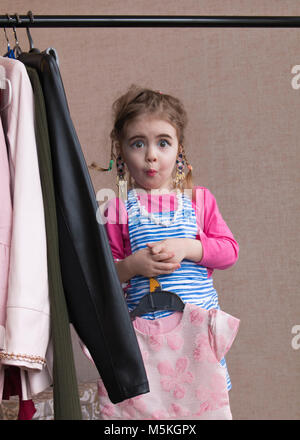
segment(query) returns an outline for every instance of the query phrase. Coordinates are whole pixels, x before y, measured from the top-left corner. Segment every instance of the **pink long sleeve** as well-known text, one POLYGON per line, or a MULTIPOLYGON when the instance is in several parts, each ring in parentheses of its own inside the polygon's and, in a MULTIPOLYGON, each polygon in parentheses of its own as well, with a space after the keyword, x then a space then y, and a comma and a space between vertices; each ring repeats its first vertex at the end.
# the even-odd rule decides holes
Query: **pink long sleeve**
MULTIPOLYGON (((202 259, 198 264, 208 268, 208 276, 210 277, 214 269, 225 269, 230 267, 237 261, 238 257, 239 247, 226 223, 223 219, 217 205, 217 203, 212 193, 206 188, 201 187, 204 191, 204 221, 203 232, 200 233, 200 238, 203 248, 203 255, 202 259)), ((115 260, 123 259, 131 254, 130 242, 128 230, 127 215, 125 207, 122 201, 116 205, 116 198, 108 203, 108 206, 104 212, 105 224, 106 229, 113 256, 115 260), (118 217, 121 210, 120 218, 118 217)))
POLYGON ((226 269, 234 265, 238 258, 239 247, 231 232, 221 214, 214 196, 207 188, 204 188, 204 225, 203 232, 200 233, 200 238, 203 249, 203 255, 202 260, 198 263, 200 264, 208 269, 208 275, 210 276, 214 269, 226 269))
POLYGON ((128 227, 127 214, 125 206, 122 200, 117 198, 109 201, 104 212, 103 217, 104 223, 106 230, 113 257, 116 260, 121 260, 123 259, 132 253, 131 251, 129 234, 128 227))

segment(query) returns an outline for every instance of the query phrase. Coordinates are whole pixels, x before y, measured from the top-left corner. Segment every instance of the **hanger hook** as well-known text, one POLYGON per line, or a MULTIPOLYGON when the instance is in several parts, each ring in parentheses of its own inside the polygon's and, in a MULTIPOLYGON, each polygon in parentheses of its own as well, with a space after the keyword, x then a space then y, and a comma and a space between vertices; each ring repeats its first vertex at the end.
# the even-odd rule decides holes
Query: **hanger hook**
POLYGON ((16 30, 15 26, 13 26, 13 30, 15 38, 16 45, 19 46, 18 38, 17 37, 16 30))
POLYGON ((12 21, 13 22, 14 19, 11 17, 10 16, 7 12, 6 15, 8 20, 8 24, 12 23, 10 22, 12 21))
MULTIPOLYGON (((33 38, 32 40, 31 34, 29 29, 29 25, 28 27, 27 25, 26 30, 29 42, 30 48, 31 51, 34 47, 33 38)), ((27 16, 29 17, 31 25, 32 24, 34 23, 34 17, 32 11, 28 11, 27 16)))
MULTIPOLYGON (((7 12, 6 15, 8 20, 8 24, 9 26, 12 21, 13 23, 13 18, 11 17, 10 16, 7 12)), ((4 30, 6 38, 8 45, 9 48, 10 46, 9 41, 7 35, 5 27, 4 30)))
MULTIPOLYGON (((19 46, 19 42, 18 40, 15 26, 13 26, 13 30, 15 38, 16 45, 19 46)), ((15 14, 16 20, 18 24, 21 22, 21 21, 18 14, 16 12, 15 14)))
POLYGON ((21 18, 20 18, 18 13, 16 13, 14 14, 16 18, 17 24, 21 24, 22 22, 21 18))
MULTIPOLYGON (((19 44, 18 38, 17 37, 16 30, 15 26, 13 26, 13 30, 15 38, 16 46, 14 48, 15 55, 18 57, 22 52, 22 50, 19 44)), ((17 13, 15 13, 15 17, 16 17, 17 24, 20 24, 22 21, 17 13)))
POLYGON ((7 43, 7 47, 8 53, 10 49, 10 45, 6 30, 5 26, 3 29, 5 34, 5 36, 7 43))
MULTIPOLYGON (((8 56, 10 58, 15 58, 14 52, 13 49, 10 48, 10 45, 6 30, 5 26, 4 28, 5 38, 6 38, 7 44, 7 54, 4 56, 8 56)), ((8 22, 8 26, 11 27, 10 25, 13 23, 13 19, 7 12, 6 14, 8 22)))

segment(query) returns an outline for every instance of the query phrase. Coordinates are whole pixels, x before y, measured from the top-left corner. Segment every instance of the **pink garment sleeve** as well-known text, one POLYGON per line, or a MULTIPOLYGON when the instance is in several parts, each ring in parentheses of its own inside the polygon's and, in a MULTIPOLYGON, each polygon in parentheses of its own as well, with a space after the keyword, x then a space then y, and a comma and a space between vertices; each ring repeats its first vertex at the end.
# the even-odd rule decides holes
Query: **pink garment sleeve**
POLYGON ((127 212, 123 201, 117 198, 114 198, 109 201, 104 211, 103 217, 103 221, 107 234, 113 257, 115 261, 121 260, 131 254, 130 240, 129 238, 128 225, 127 212))
POLYGON ((198 264, 202 265, 208 269, 208 276, 211 276, 214 269, 226 269, 234 265, 238 258, 239 247, 231 231, 222 217, 214 196, 207 188, 204 188, 204 224, 203 231, 200 232, 200 238, 203 249, 203 256, 201 260, 198 264))
POLYGON ((226 354, 232 345, 237 333, 239 327, 240 321, 239 319, 232 316, 219 309, 210 309, 209 312, 209 324, 208 328, 210 345, 218 361, 220 361, 226 354))

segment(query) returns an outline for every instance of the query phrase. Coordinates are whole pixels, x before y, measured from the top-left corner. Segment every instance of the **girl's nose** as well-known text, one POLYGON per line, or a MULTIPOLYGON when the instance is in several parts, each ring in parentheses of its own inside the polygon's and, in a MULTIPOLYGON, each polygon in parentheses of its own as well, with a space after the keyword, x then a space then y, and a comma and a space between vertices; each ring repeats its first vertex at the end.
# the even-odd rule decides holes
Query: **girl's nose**
POLYGON ((149 145, 146 151, 146 160, 150 162, 156 161, 157 159, 156 151, 155 146, 151 145, 149 145))

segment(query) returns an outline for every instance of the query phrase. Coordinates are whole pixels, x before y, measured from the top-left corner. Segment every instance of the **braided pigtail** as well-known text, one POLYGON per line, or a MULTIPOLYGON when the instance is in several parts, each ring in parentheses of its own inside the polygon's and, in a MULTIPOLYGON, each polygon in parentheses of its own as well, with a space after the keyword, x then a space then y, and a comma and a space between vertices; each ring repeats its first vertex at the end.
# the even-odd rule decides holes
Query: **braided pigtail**
POLYGON ((181 150, 183 158, 185 162, 185 164, 188 170, 187 174, 186 174, 184 179, 183 186, 186 188, 190 188, 190 190, 193 186, 192 171, 192 165, 188 162, 185 151, 183 145, 181 145, 182 149, 181 150))

